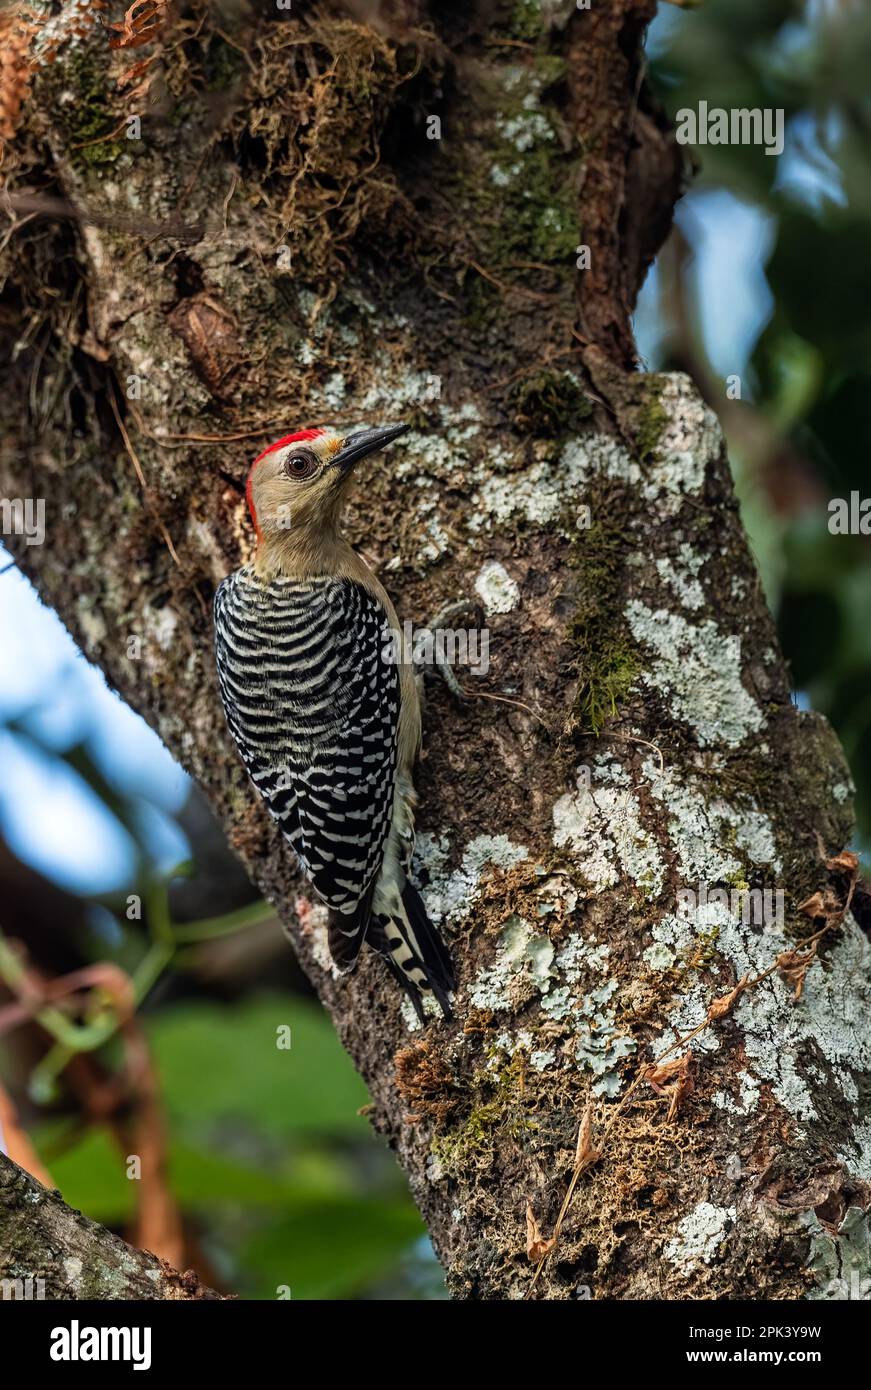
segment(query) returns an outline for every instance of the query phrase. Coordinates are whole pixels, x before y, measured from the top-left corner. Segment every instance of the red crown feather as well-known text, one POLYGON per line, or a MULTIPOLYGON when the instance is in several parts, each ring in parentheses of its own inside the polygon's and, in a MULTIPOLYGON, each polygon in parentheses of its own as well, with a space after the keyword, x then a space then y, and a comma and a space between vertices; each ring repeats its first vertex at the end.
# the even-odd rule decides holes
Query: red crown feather
POLYGON ((260 454, 256 457, 250 469, 246 485, 246 499, 249 511, 258 541, 262 540, 262 534, 253 500, 253 490, 252 483, 254 468, 265 457, 275 451, 293 443, 310 440, 320 436, 325 432, 323 428, 308 428, 286 436, 271 444, 260 454))

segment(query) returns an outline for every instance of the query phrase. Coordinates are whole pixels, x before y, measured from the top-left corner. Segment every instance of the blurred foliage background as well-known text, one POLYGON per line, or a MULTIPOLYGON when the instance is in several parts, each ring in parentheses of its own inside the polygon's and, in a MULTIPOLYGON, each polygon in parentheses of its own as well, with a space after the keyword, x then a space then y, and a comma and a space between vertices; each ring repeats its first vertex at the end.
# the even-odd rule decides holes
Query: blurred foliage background
MULTIPOLYGON (((33 1142, 39 1161, 72 1205, 223 1289, 254 1298, 444 1298, 439 1272, 398 1168, 360 1113, 367 1096, 301 975, 273 915, 259 903, 222 841, 203 800, 140 720, 115 699, 20 575, 11 568, 0 577, 0 1123, 33 1142), (125 1023, 114 1029, 105 1000, 117 1003, 125 1023)), ((783 107, 787 118, 785 151, 776 159, 754 146, 707 146, 696 153, 700 167, 639 303, 636 327, 645 366, 689 370, 724 424, 747 523, 801 700, 827 713, 840 733, 856 777, 861 834, 868 839, 871 816, 871 540, 829 534, 827 502, 864 489, 871 403, 871 180, 868 168, 871 7, 846 0, 705 0, 700 9, 662 5, 648 41, 649 76, 672 117, 683 107, 783 107), (726 377, 740 378, 740 401, 727 397, 726 377)))

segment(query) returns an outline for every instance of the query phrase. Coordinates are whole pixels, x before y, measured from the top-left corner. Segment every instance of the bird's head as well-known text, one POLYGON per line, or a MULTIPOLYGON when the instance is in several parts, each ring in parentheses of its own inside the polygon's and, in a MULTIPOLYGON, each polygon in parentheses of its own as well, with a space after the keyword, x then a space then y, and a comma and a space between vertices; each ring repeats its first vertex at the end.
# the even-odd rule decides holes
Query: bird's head
POLYGON ((303 535, 310 541, 319 534, 334 534, 340 518, 349 481, 357 463, 394 440, 409 427, 401 425, 361 429, 348 433, 341 433, 329 428, 303 430, 280 439, 257 457, 249 473, 246 489, 249 510, 261 548, 303 535))

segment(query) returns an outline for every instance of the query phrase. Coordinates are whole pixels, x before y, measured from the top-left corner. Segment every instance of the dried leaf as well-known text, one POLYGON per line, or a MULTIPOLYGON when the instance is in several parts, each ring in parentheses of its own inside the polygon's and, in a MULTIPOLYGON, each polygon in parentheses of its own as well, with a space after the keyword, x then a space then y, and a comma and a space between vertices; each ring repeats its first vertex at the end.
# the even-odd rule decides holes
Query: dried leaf
POLYGON ((587 1104, 579 1128, 575 1159, 575 1168, 585 1167, 595 1162, 601 1155, 601 1150, 596 1148, 592 1143, 593 1125, 593 1104, 591 1098, 587 1104))
POLYGON ((692 1055, 689 1051, 682 1057, 660 1064, 650 1064, 646 1069, 644 1077, 657 1094, 669 1094, 670 1100, 667 1121, 674 1119, 682 1102, 695 1088, 690 1072, 692 1055))
POLYGON ((125 14, 121 24, 111 24, 106 26, 119 36, 110 40, 109 47, 114 50, 140 47, 156 38, 165 20, 168 0, 135 0, 125 14))
POLYGON ((537 1264, 549 1253, 556 1243, 554 1237, 546 1239, 542 1234, 533 1212, 531 1204, 528 1198, 526 1209, 526 1218, 527 1238, 526 1251, 528 1259, 532 1262, 537 1264))
POLYGON ((644 1078, 657 1093, 661 1093, 666 1083, 673 1080, 682 1071, 692 1055, 688 1053, 683 1056, 664 1063, 650 1063, 645 1069, 644 1078))
POLYGON ((134 63, 117 78, 117 85, 120 90, 126 87, 134 87, 131 97, 139 94, 149 85, 151 78, 149 77, 148 82, 144 82, 145 75, 155 62, 157 56, 153 54, 134 63))
POLYGON ((694 1084, 688 1066, 686 1071, 680 1076, 671 1091, 671 1099, 666 1119, 669 1123, 675 1118, 684 1099, 691 1094, 694 1088, 694 1084))
POLYGON ((828 911, 821 892, 817 891, 797 907, 799 911, 812 918, 823 917, 828 915, 828 911))
POLYGON ((847 850, 842 850, 839 854, 825 861, 826 868, 832 871, 839 871, 854 874, 858 871, 859 860, 857 855, 851 851, 847 850))
POLYGON ((707 1022, 713 1022, 729 1014, 748 985, 750 977, 747 971, 731 992, 714 1000, 709 1006, 708 1011, 707 1022))
POLYGON ((817 954, 817 942, 806 951, 802 952, 792 949, 780 953, 776 959, 778 969, 788 983, 795 986, 794 1000, 797 1001, 801 998, 807 973, 817 954))

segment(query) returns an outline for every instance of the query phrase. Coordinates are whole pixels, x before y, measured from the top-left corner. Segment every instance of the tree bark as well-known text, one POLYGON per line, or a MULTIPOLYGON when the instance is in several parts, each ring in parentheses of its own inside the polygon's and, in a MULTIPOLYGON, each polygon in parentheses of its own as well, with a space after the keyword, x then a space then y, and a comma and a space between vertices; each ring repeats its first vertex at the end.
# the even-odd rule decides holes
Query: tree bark
POLYGON ((235 850, 278 911, 373 1098, 373 1123, 396 1150, 457 1297, 514 1298, 533 1296, 787 1298, 823 1290, 861 1255, 870 1168, 868 943, 847 904, 855 874, 835 857, 851 836, 849 771, 825 721, 796 707, 740 519, 717 423, 686 377, 636 372, 629 314, 645 271, 667 229, 681 174, 677 151, 643 84, 641 42, 653 0, 615 0, 583 12, 570 3, 405 3, 312 8, 278 23, 191 6, 162 34, 140 141, 116 133, 128 109, 102 32, 69 40, 35 77, 17 195, 63 197, 79 211, 20 224, 6 243, 3 495, 46 499, 46 544, 10 541, 20 562, 87 654, 205 788, 235 850), (489 672, 459 671, 469 696, 462 706, 430 682, 420 776, 418 878, 459 966, 455 1021, 416 1028, 380 961, 368 956, 349 980, 331 974, 321 911, 305 899, 292 861, 246 780, 222 723, 212 661, 210 601, 218 580, 251 554, 241 489, 252 454, 301 425, 402 420, 413 432, 362 477, 348 526, 407 620, 424 625, 444 603, 478 597, 488 613, 489 672), (705 892, 783 891, 783 922, 752 923, 705 892), (686 1048, 679 1044, 746 975, 742 989, 686 1048), (573 1172, 578 1180, 556 1247, 548 1248, 573 1172), (823 928, 808 963, 784 954, 823 928), (641 1076, 668 1048, 676 1069, 641 1076))
POLYGON ((186 1300, 219 1299, 223 1296, 201 1284, 192 1270, 181 1273, 149 1253, 135 1248, 65 1204, 57 1191, 48 1190, 0 1152, 0 1300, 186 1300))

